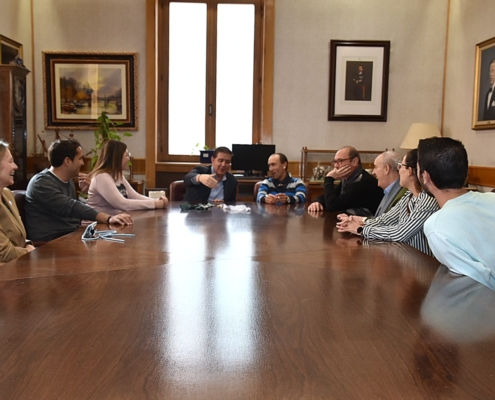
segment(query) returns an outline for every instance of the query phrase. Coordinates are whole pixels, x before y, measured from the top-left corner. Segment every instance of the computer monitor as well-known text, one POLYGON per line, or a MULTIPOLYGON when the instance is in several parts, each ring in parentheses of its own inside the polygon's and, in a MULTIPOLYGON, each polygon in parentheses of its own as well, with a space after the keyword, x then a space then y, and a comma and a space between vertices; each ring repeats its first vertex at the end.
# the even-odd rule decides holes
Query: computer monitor
POLYGON ((233 144, 232 147, 233 156, 232 161, 232 170, 244 171, 244 176, 254 176, 254 171, 258 171, 258 175, 266 176, 268 169, 268 160, 269 156, 275 153, 275 145, 251 144, 233 144))

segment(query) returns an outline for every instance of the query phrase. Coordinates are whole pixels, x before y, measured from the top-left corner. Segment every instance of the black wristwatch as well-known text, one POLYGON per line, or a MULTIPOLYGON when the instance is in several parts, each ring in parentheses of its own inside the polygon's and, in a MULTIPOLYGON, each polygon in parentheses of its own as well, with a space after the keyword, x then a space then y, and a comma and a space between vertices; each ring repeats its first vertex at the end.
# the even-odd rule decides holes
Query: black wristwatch
POLYGON ((362 225, 361 227, 360 225, 357 229, 357 234, 362 235, 363 229, 362 225))

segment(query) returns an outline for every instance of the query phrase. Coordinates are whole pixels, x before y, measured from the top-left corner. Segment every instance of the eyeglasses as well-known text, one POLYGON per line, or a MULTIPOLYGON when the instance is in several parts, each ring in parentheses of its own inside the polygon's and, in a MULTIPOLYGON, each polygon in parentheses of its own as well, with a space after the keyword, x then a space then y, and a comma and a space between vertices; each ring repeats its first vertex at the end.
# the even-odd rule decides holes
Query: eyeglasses
POLYGON ((123 243, 126 241, 119 239, 113 238, 113 236, 120 236, 135 237, 135 234, 119 234, 114 230, 106 230, 100 231, 96 230, 97 221, 95 221, 87 226, 82 236, 82 241, 89 241, 101 239, 111 241, 123 243))
POLYGON ((334 159, 332 162, 332 164, 337 165, 335 164, 340 164, 345 161, 350 160, 354 159, 353 158, 353 157, 349 158, 339 159, 334 159))
POLYGON ((399 162, 397 164, 397 170, 401 170, 399 169, 404 166, 406 168, 414 168, 410 166, 405 163, 399 162))

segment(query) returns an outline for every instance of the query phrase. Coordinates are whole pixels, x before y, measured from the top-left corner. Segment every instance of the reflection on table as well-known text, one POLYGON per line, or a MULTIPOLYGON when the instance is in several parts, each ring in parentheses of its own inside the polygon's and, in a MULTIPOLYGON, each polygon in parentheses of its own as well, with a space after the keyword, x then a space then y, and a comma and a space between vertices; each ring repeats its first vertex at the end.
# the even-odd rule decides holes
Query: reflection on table
POLYGON ((183 212, 173 203, 169 210, 133 211, 134 225, 115 229, 137 235, 121 244, 104 241, 81 242, 82 230, 54 241, 0 268, 0 338, 4 344, 0 353, 0 398, 101 398, 124 399, 149 398, 350 398, 354 399, 443 398, 490 398, 495 391, 493 354, 495 347, 493 328, 493 308, 495 293, 468 280, 445 273, 435 260, 403 244, 365 243, 357 237, 335 231, 336 215, 324 212, 318 219, 298 208, 250 204, 250 213, 230 213, 217 209, 183 212))

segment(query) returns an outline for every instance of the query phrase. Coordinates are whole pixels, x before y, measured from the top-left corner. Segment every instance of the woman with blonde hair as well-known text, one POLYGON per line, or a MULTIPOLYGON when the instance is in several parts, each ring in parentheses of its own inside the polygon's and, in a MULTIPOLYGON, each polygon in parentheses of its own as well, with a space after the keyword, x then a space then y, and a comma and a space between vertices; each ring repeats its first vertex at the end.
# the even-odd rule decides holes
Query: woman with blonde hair
POLYGON ((26 240, 26 232, 19 213, 13 194, 7 187, 14 183, 14 176, 15 172, 18 168, 13 159, 11 152, 9 151, 8 144, 0 140, 0 191, 1 195, 0 216, 0 265, 21 256, 35 249, 31 242, 26 240))
POLYGON ((88 205, 99 210, 111 209, 124 210, 137 210, 161 208, 166 208, 168 200, 165 196, 158 199, 152 199, 136 192, 123 175, 123 171, 128 168, 129 158, 129 153, 127 150, 127 145, 121 141, 109 140, 104 144, 94 170, 90 173, 89 177, 91 181, 88 192, 88 205))

